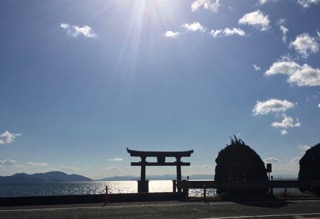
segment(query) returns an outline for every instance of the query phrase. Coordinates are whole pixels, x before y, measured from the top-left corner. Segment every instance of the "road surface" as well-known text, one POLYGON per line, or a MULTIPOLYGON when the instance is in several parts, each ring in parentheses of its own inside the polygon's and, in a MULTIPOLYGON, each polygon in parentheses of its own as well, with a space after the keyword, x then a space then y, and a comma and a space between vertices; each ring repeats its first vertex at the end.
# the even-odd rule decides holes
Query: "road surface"
POLYGON ((71 218, 69 219, 78 218, 83 219, 92 218, 96 219, 103 218, 131 218, 135 219, 146 218, 213 218, 227 219, 244 218, 256 218, 267 219, 272 218, 279 219, 320 218, 320 200, 295 200, 297 201, 277 202, 245 202, 241 203, 229 202, 211 202, 207 203, 203 202, 159 202, 137 203, 111 203, 104 206, 97 204, 75 205, 47 206, 2 207, 0 207, 0 219, 23 218, 41 218, 48 219, 71 218))

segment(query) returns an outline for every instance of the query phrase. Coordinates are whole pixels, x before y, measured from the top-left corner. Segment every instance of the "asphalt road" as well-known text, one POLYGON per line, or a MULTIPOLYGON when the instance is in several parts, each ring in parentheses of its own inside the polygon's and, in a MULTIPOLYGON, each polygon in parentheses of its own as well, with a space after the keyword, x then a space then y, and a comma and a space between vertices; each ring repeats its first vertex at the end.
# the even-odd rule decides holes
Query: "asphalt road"
POLYGON ((260 218, 267 219, 272 218, 281 219, 286 218, 290 219, 307 218, 320 218, 320 200, 298 200, 300 201, 276 202, 262 202, 264 203, 254 202, 239 203, 229 202, 212 202, 208 203, 200 202, 160 202, 138 203, 122 203, 110 204, 104 206, 98 204, 76 205, 48 206, 5 207, 0 207, 0 219, 25 218, 42 218, 47 219, 72 218, 79 218, 83 219, 92 218, 96 219, 103 218, 153 218, 218 218, 224 219, 245 218, 260 218))

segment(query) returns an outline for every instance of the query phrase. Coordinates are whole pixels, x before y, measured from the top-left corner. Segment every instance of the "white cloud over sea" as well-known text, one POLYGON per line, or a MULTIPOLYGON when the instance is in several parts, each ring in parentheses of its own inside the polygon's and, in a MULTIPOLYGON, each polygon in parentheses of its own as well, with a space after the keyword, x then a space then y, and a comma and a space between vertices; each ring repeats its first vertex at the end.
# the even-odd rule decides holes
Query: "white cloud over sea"
POLYGON ((83 36, 86 38, 96 38, 97 36, 97 35, 92 29, 90 26, 85 26, 81 27, 77 25, 73 25, 66 23, 62 23, 61 22, 60 27, 66 30, 68 35, 70 35, 74 37, 83 36))
POLYGON ((294 48, 298 54, 299 54, 304 58, 309 58, 307 57, 311 54, 309 53, 317 53, 319 50, 319 45, 315 38, 306 33, 304 33, 302 34, 297 36, 295 40, 290 43, 290 48, 294 48))
POLYGON ((220 0, 196 0, 192 3, 191 7, 192 11, 195 11, 202 7, 203 8, 210 11, 215 12, 217 12, 220 6, 220 0))
POLYGON ((18 137, 22 135, 18 133, 16 134, 8 132, 10 131, 6 131, 1 134, 0 135, 0 145, 3 144, 9 144, 15 141, 16 137, 18 137))
POLYGON ((221 30, 223 29, 211 30, 210 33, 215 39, 216 37, 229 36, 236 35, 241 36, 245 36, 245 31, 239 28, 224 28, 226 29, 221 30))
POLYGON ((257 102, 252 111, 254 115, 263 115, 268 114, 272 112, 275 113, 284 112, 289 109, 295 106, 296 105, 287 100, 271 99, 264 101, 257 101, 257 102))
POLYGON ((279 74, 284 74, 288 76, 287 82, 291 84, 295 84, 299 86, 319 86, 320 84, 320 69, 318 68, 314 68, 308 65, 309 64, 300 65, 297 63, 293 61, 289 60, 281 60, 272 64, 270 68, 265 72, 265 76, 269 76, 279 74))
POLYGON ((269 29, 270 27, 270 21, 267 14, 266 16, 262 11, 258 10, 257 11, 251 12, 244 15, 238 22, 239 24, 252 26, 262 31, 265 31, 269 29))
POLYGON ((195 31, 205 32, 206 30, 206 28, 202 26, 199 22, 195 22, 190 24, 187 23, 182 25, 182 27, 183 27, 188 30, 190 31, 197 32, 195 31))

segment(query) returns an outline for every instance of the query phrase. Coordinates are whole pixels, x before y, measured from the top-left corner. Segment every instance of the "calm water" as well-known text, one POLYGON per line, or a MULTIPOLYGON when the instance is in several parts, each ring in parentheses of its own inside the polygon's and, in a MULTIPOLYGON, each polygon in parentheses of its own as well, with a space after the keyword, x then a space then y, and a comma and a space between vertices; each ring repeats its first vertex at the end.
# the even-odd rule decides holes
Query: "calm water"
MULTIPOLYGON (((112 194, 123 193, 137 193, 137 181, 94 181, 92 182, 59 182, 41 183, 19 184, 0 184, 0 197, 10 197, 33 196, 40 196, 63 195, 73 195, 96 194, 105 194, 107 185, 108 189, 108 193, 112 194)), ((173 188, 171 180, 156 180, 154 181, 149 181, 149 192, 172 192, 173 188)), ((189 189, 189 196, 194 197, 203 197, 203 189, 189 189)), ((216 196, 215 189, 207 189, 207 196, 216 196)), ((288 189, 286 192, 295 194, 299 193, 298 189, 288 189)), ((275 189, 274 192, 277 193, 283 193, 283 189, 275 189)))
MULTIPOLYGON (((108 189, 108 193, 137 193, 137 181, 95 181, 93 182, 53 182, 47 183, 13 184, 0 184, 0 197, 8 197, 31 196, 39 196, 62 195, 72 195, 95 194, 105 194, 107 185, 108 189)), ((155 181, 149 181, 149 192, 172 192, 173 189, 171 180, 159 180, 155 181)), ((193 190, 189 192, 196 196, 202 196, 202 190, 193 190)))

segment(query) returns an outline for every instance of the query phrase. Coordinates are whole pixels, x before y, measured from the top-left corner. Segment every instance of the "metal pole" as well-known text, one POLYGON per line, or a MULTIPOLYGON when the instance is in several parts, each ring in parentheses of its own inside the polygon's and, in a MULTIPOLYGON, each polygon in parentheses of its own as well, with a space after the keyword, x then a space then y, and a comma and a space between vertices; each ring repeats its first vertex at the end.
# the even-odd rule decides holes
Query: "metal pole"
POLYGON ((287 200, 287 189, 285 184, 284 193, 285 193, 284 196, 285 200, 287 200))
POLYGON ((176 192, 177 188, 177 181, 176 180, 172 180, 173 184, 173 192, 176 192))
POLYGON ((105 202, 103 206, 107 205, 109 203, 108 198, 108 186, 106 186, 106 191, 105 202))
POLYGON ((146 157, 141 157, 141 181, 145 181, 146 179, 146 157))
MULTIPOLYGON (((181 175, 181 157, 176 157, 176 163, 177 167, 176 165, 177 171, 177 182, 180 183, 182 178, 181 175)), ((181 192, 181 188, 179 186, 178 188, 178 192, 181 192)))

